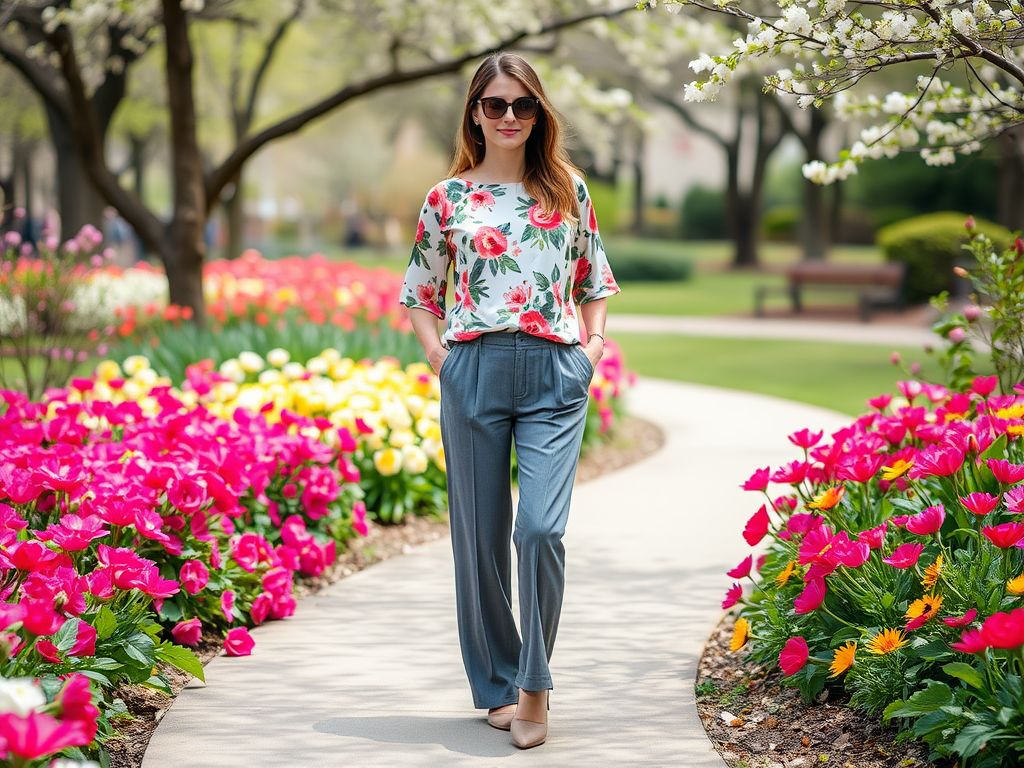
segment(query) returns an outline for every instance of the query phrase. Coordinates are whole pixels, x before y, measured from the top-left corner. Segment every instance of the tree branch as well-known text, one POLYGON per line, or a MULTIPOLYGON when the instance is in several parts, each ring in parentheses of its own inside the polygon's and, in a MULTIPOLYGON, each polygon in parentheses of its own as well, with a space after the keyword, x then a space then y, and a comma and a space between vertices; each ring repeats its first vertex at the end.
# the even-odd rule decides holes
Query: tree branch
POLYGON ((701 134, 711 139, 722 147, 727 148, 737 141, 735 137, 731 140, 727 139, 716 130, 700 123, 692 116, 688 110, 673 99, 657 92, 649 91, 648 95, 657 102, 669 108, 691 128, 701 134))
POLYGON ((311 122, 353 99, 389 86, 407 83, 457 71, 469 62, 512 46, 522 39, 574 26, 593 19, 614 17, 636 9, 634 4, 612 11, 595 11, 552 22, 535 32, 521 30, 487 48, 470 52, 446 61, 432 63, 413 70, 396 70, 346 87, 302 111, 273 125, 241 142, 235 149, 209 177, 206 183, 206 204, 208 213, 216 203, 223 189, 240 170, 245 161, 268 143, 298 131, 311 122))
POLYGON ((265 53, 254 75, 244 114, 244 126, 246 132, 252 124, 255 112, 255 107, 260 87, 276 50, 288 29, 301 15, 305 7, 305 0, 296 0, 292 14, 281 21, 265 48, 265 53))

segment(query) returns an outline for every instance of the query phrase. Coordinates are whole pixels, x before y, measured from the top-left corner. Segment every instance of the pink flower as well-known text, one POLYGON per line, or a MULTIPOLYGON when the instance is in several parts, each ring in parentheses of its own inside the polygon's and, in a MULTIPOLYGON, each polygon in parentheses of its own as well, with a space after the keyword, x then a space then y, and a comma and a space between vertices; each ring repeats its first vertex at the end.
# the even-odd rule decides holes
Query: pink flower
POLYGON ((482 207, 489 207, 494 206, 495 200, 492 194, 485 190, 477 190, 469 194, 467 198, 470 204, 471 210, 476 210, 482 207))
POLYGON ((531 310, 520 314, 519 326, 522 331, 526 333, 544 338, 548 338, 553 336, 548 320, 539 311, 531 310))
POLYGON ((934 476, 944 477, 953 475, 962 467, 965 457, 965 452, 956 448, 946 445, 932 445, 919 453, 915 461, 914 466, 910 471, 910 478, 919 479, 934 476))
POLYGON ((875 528, 860 532, 858 535, 858 541, 866 544, 872 549, 881 549, 884 544, 886 529, 886 524, 884 523, 875 528))
POLYGON ((1012 464, 1006 460, 1001 460, 989 459, 987 463, 993 474, 999 482, 1009 484, 1019 483, 1024 480, 1024 465, 1020 465, 1012 464))
POLYGON ((519 312, 529 300, 532 290, 523 285, 518 285, 513 287, 509 291, 503 294, 506 307, 510 312, 519 312))
POLYGON ((78 619, 78 630, 75 643, 68 652, 68 656, 78 657, 95 656, 95 646, 97 638, 97 632, 95 628, 86 622, 78 619))
POLYGON ((250 655, 254 644, 254 640, 250 635, 248 629, 241 627, 229 630, 225 638, 224 647, 227 656, 246 656, 250 655))
POLYGON ((179 580, 183 589, 190 594, 194 595, 206 587, 209 580, 209 572, 207 568, 201 561, 195 560, 188 560, 181 567, 179 576, 179 580))
POLYGON ((743 534, 744 538, 750 546, 754 546, 760 542, 768 532, 770 521, 766 506, 762 505, 760 509, 748 520, 744 529, 743 534))
POLYGON ((727 573, 728 576, 735 579, 743 578, 749 576, 753 563, 753 556, 749 555, 738 565, 727 573))
POLYGON ((33 760, 54 754, 67 747, 74 746, 84 746, 92 740, 86 725, 80 721, 74 720, 60 721, 51 715, 32 712, 23 718, 11 713, 0 714, 0 737, 6 745, 6 749, 13 755, 24 759, 33 760))
POLYGON ((52 607, 52 603, 44 601, 30 600, 23 597, 21 603, 25 611, 22 621, 25 629, 35 635, 42 636, 47 636, 57 632, 64 623, 65 617, 55 612, 52 607))
POLYGON ((724 610, 730 608, 736 604, 742 596, 742 586, 738 583, 734 583, 731 588, 727 591, 726 595, 722 602, 721 606, 724 610))
POLYGON ((13 567, 18 570, 32 572, 48 570, 54 568, 67 558, 49 549, 39 541, 28 540, 11 545, 8 550, 13 567))
POLYGON ((974 514, 980 516, 986 515, 993 511, 998 505, 1000 497, 985 493, 976 492, 964 497, 959 498, 964 507, 974 514))
POLYGON ((923 544, 907 543, 897 547, 895 551, 887 558, 883 558, 883 562, 897 568, 903 569, 914 566, 917 562, 924 548, 923 544))
POLYGON ((182 645, 193 646, 197 646, 201 639, 202 631, 201 623, 198 617, 184 621, 180 621, 172 628, 171 633, 175 642, 182 645))
POLYGON ((1024 523, 1014 522, 1009 522, 1000 525, 982 528, 982 533, 997 547, 1001 549, 1009 549, 1013 547, 1024 538, 1024 523))
POLYGON ((49 539, 66 551, 79 551, 87 549, 93 540, 107 536, 109 532, 104 526, 104 520, 97 515, 89 515, 83 518, 75 514, 67 514, 62 517, 59 524, 51 524, 46 531, 49 539))
POLYGON ((368 527, 366 521, 366 509, 364 501, 358 501, 353 504, 353 528, 360 536, 368 536, 368 527))
POLYGON ((822 438, 824 432, 820 431, 816 433, 812 433, 809 429, 803 429, 789 435, 788 440, 796 446, 804 449, 808 449, 815 446, 822 438))
POLYGON ((507 251, 508 245, 506 235, 498 229, 488 226, 482 226, 477 231, 473 238, 473 242, 477 251, 483 259, 492 259, 502 255, 507 251))
POLYGON ((948 334, 948 339, 954 344, 962 342, 966 335, 964 329, 960 327, 953 327, 948 334))
POLYGON ((771 482, 783 484, 798 485, 805 479, 809 466, 806 462, 800 461, 794 461, 778 469, 770 478, 771 482))
POLYGON ((970 609, 963 617, 946 617, 941 620, 947 625, 954 628, 966 626, 974 621, 978 613, 976 609, 970 609))
POLYGON ((234 620, 234 611, 235 593, 231 590, 225 590, 221 595, 221 609, 228 623, 232 623, 234 620))
POLYGON ((897 382, 897 387, 901 393, 908 401, 912 403, 914 399, 922 393, 923 389, 921 382, 914 380, 897 382))
POLYGON ((795 611, 798 615, 809 613, 817 609, 821 604, 826 596, 827 590, 825 582, 823 578, 818 578, 810 581, 806 584, 804 589, 794 602, 795 611))
POLYGON ((1024 486, 1018 486, 1007 491, 1004 496, 1004 502, 1008 510, 1015 514, 1024 514, 1024 486))
POLYGON ((989 647, 988 641, 985 637, 982 629, 969 629, 963 632, 960 642, 951 643, 950 648, 964 653, 973 654, 982 652, 989 647))
POLYGON ((62 663, 58 650, 54 643, 48 640, 41 640, 36 643, 35 649, 43 658, 52 663, 57 664, 62 663))
POLYGON ((528 211, 528 218, 531 224, 539 229, 548 230, 554 229, 560 226, 562 222, 561 214, 557 211, 549 212, 544 211, 538 204, 534 204, 528 211))
POLYGON ((1024 645, 1024 608, 1018 608, 1008 613, 996 613, 986 619, 982 627, 982 633, 989 646, 998 649, 1014 649, 1024 645))
POLYGON ((982 397, 986 397, 992 393, 998 384, 998 376, 979 376, 974 379, 972 383, 972 391, 976 393, 982 397))
POLYGON ((806 641, 803 637, 796 637, 788 640, 780 654, 779 659, 779 664, 785 675, 790 676, 801 670, 805 665, 808 659, 809 651, 806 641))
POLYGON ((763 491, 767 488, 770 478, 770 466, 765 468, 756 470, 753 474, 742 486, 743 490, 763 491))
POLYGON ((939 531, 944 523, 945 517, 944 507, 941 503, 927 508, 919 514, 909 517, 906 523, 906 529, 910 532, 919 535, 930 535, 939 531))
POLYGON ((868 400, 867 403, 870 407, 880 411, 885 410, 892 401, 892 395, 888 394, 884 394, 882 395, 868 400))
POLYGON ((271 610, 273 602, 273 596, 267 592, 263 592, 255 598, 250 609, 250 617, 255 625, 260 625, 265 621, 271 610))

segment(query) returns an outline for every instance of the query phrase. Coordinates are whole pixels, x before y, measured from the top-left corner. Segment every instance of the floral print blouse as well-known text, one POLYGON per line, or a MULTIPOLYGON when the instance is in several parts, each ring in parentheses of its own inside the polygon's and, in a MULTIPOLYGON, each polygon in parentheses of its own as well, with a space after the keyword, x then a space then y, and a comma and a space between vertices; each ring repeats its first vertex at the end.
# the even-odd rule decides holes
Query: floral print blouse
POLYGON ((404 306, 429 310, 443 320, 446 316, 445 298, 449 264, 454 265, 455 304, 448 313, 448 327, 441 342, 468 341, 484 332, 512 328, 554 341, 571 344, 579 342, 579 324, 573 307, 619 292, 604 250, 587 187, 582 179, 575 176, 580 220, 575 226, 563 220, 559 213, 549 214, 527 195, 521 184, 477 184, 458 178, 448 179, 431 188, 422 210, 401 296, 404 306))

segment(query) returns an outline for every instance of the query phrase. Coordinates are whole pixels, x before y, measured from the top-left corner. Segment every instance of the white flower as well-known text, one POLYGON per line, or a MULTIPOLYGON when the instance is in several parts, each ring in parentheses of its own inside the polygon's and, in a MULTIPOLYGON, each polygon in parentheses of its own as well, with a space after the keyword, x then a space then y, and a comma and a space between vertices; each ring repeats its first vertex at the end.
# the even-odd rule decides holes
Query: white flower
POLYGON ((240 363, 238 359, 231 358, 225 361, 219 366, 219 372, 235 383, 241 383, 245 381, 246 375, 245 371, 240 363))
POLYGON ((28 716, 31 712, 46 705, 46 697, 40 686, 36 685, 34 678, 0 678, 0 713, 11 713, 23 718, 28 716))
POLYGON ((402 447, 403 461, 403 469, 408 473, 412 475, 419 475, 426 471, 429 462, 426 454, 421 448, 415 445, 407 445, 402 447))
POLYGON ((237 361, 243 371, 247 373, 257 373, 261 371, 265 368, 266 364, 263 358, 255 352, 249 351, 243 351, 238 354, 237 361))
POLYGON ((323 357, 315 357, 306 362, 306 369, 315 375, 323 376, 327 374, 330 369, 330 361, 323 357))
POLYGON ((715 63, 711 56, 705 53, 702 53, 699 58, 690 62, 689 66, 694 72, 698 74, 706 70, 711 70, 715 65, 715 63))
POLYGON ((134 355, 127 358, 122 365, 124 372, 129 376, 133 376, 142 371, 150 368, 150 361, 145 356, 139 355, 134 355))
POLYGON ((783 18, 777 21, 774 26, 778 29, 791 34, 797 34, 806 36, 810 34, 812 27, 809 15, 805 7, 797 5, 792 5, 785 9, 783 18))
POLYGON ((306 370, 302 364, 297 362, 288 362, 281 367, 281 373, 286 379, 293 380, 297 380, 301 379, 305 376, 306 370))
POLYGON ((284 366, 291 359, 288 351, 282 348, 275 348, 267 353, 266 358, 267 362, 275 367, 280 368, 284 366))

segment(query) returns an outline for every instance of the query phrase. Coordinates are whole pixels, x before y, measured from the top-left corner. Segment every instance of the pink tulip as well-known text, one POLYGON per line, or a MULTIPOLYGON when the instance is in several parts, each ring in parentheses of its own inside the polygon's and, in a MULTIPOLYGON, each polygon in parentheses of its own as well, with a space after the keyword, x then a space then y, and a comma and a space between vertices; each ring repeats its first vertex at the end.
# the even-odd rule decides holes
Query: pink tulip
POLYGON ((234 611, 235 593, 231 590, 225 590, 221 595, 220 602, 222 611, 228 623, 232 623, 234 620, 234 611))
POLYGON ((999 497, 984 493, 976 492, 964 497, 960 497, 961 504, 971 512, 978 516, 983 516, 988 514, 994 510, 999 504, 999 497))
POLYGON ((987 463, 993 474, 999 482, 1009 484, 1015 484, 1024 481, 1024 465, 1012 464, 1006 460, 989 459, 987 463))
POLYGON ((1014 522, 1009 522, 1000 525, 982 528, 982 533, 997 547, 1001 549, 1009 549, 1017 545, 1024 536, 1024 523, 1014 522))
POLYGON ((803 637, 796 637, 788 640, 780 654, 779 659, 780 666, 785 675, 790 676, 794 675, 804 667, 809 657, 809 650, 806 642, 803 637))
POLYGON ((962 633, 961 640, 950 644, 951 649, 965 653, 974 654, 985 651, 989 646, 988 642, 983 633, 982 629, 969 629, 962 633))
POLYGON ((743 537, 750 546, 754 546, 760 542, 768 532, 769 528, 770 522, 766 506, 762 505, 760 509, 747 522, 743 532, 743 537))
POLYGON ((755 471, 751 477, 740 486, 745 490, 763 491, 767 488, 770 477, 770 467, 765 467, 755 471))
POLYGON ((788 440, 796 446, 805 449, 810 449, 820 442, 824 433, 821 431, 813 433, 808 429, 803 429, 788 435, 788 440))
POLYGON ((919 514, 912 516, 907 520, 906 527, 908 531, 917 535, 930 535, 938 532, 941 528, 945 519, 945 512, 942 504, 938 504, 927 508, 919 514))
POLYGON ((982 397, 986 397, 992 393, 998 384, 998 376, 979 376, 974 379, 972 383, 972 391, 982 397))
POLYGON ((917 562, 924 548, 923 544, 907 543, 897 547, 895 551, 887 558, 883 558, 883 562, 896 568, 903 569, 914 566, 917 562))
POLYGON ((178 644, 190 646, 197 646, 201 639, 202 633, 201 621, 197 618, 187 620, 178 622, 171 630, 172 637, 178 644))
POLYGON ((226 655, 231 656, 246 656, 250 655, 254 646, 254 640, 250 635, 248 629, 242 627, 229 630, 225 638, 224 647, 226 655))
POLYGON ((728 577, 736 579, 744 578, 750 575, 753 563, 753 555, 748 555, 736 567, 726 573, 728 577))
POLYGON ((728 609, 734 606, 739 601, 742 596, 743 592, 741 585, 738 583, 734 583, 731 588, 727 591, 726 595, 721 604, 722 609, 728 609))
POLYGON ((823 578, 810 580, 806 585, 804 589, 794 602, 795 611, 798 615, 812 612, 820 606, 826 596, 827 590, 825 582, 823 578))

